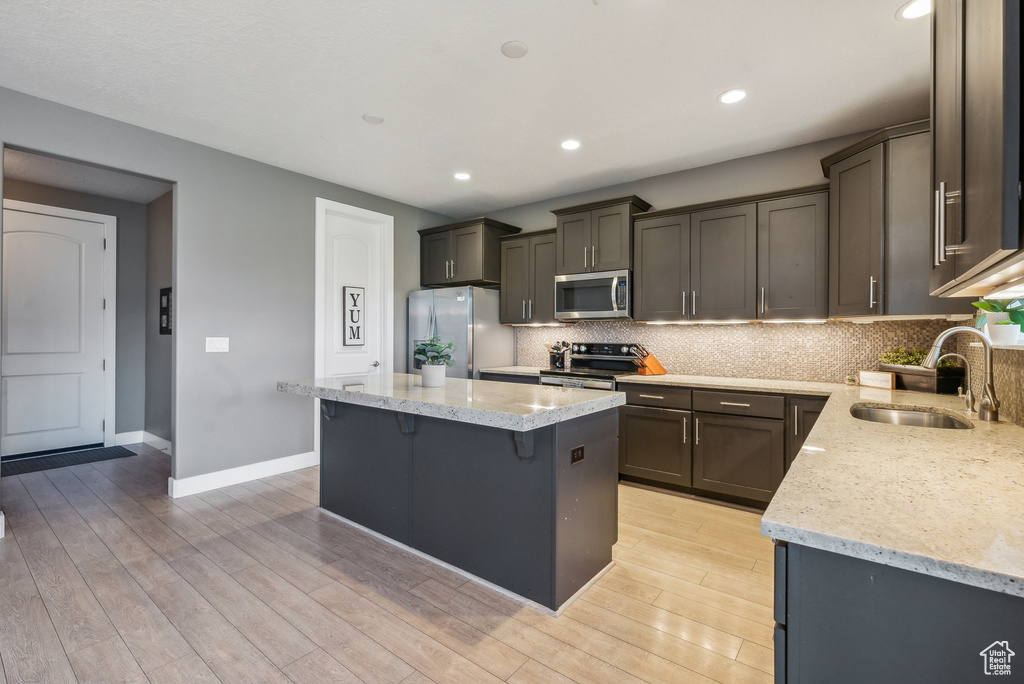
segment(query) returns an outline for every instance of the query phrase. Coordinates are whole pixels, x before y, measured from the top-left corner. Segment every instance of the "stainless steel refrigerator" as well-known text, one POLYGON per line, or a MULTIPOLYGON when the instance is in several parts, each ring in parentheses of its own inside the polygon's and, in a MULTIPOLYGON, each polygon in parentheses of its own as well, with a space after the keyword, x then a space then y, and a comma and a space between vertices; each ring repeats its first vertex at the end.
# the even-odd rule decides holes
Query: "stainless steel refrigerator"
POLYGON ((442 343, 454 342, 455 348, 452 358, 456 364, 447 368, 447 377, 478 379, 480 369, 512 365, 514 361, 514 334, 511 326, 499 324, 499 291, 474 287, 454 287, 410 292, 408 300, 407 343, 407 368, 409 373, 420 374, 420 362, 414 358, 413 350, 417 344, 437 335, 442 343))

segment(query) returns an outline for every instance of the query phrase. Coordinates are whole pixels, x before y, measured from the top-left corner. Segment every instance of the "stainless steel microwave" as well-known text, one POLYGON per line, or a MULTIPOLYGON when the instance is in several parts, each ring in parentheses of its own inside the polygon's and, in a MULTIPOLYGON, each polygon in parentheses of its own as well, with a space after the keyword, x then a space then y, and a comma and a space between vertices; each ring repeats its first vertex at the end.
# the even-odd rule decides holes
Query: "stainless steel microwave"
POLYGON ((630 318, 630 271, 626 270, 561 275, 555 276, 555 319, 565 321, 626 318, 630 318))

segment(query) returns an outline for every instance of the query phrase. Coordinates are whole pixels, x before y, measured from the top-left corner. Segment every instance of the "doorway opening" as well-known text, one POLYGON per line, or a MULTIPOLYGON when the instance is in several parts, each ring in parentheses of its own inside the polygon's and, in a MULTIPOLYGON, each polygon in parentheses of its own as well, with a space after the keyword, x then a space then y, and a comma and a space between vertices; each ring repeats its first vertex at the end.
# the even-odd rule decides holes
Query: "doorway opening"
POLYGON ((34 452, 144 442, 173 455, 173 342, 173 325, 160 326, 160 290, 172 286, 174 183, 6 146, 3 150, 3 314, 0 318, 0 382, 3 386, 0 416, 0 452, 5 460, 34 452), (96 300, 95 281, 99 278, 106 290, 96 300), (80 368, 60 366, 77 355, 80 368), (75 437, 78 424, 93 432, 75 437), (102 395, 97 394, 95 375, 101 377, 102 395), (50 359, 43 358, 36 352, 48 352, 50 359))

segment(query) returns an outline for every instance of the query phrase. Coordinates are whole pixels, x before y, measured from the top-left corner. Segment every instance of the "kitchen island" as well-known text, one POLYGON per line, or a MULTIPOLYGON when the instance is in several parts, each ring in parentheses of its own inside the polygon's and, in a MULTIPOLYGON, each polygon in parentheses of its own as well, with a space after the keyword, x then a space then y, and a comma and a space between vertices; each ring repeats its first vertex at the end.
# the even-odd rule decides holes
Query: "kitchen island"
POLYGON ((424 388, 418 375, 397 374, 352 376, 278 383, 278 391, 321 399, 321 508, 552 610, 557 610, 611 564, 611 549, 617 538, 617 407, 625 402, 620 393, 447 378, 444 388, 424 388))

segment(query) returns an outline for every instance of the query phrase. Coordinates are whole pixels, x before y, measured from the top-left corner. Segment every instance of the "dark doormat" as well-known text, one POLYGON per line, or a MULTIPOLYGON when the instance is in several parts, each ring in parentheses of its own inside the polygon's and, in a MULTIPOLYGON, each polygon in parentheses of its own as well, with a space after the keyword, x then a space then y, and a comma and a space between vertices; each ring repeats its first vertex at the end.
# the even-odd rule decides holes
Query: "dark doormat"
POLYGON ((7 476, 24 474, 44 470, 132 456, 136 454, 123 446, 113 446, 27 458, 0 462, 0 476, 7 476))

